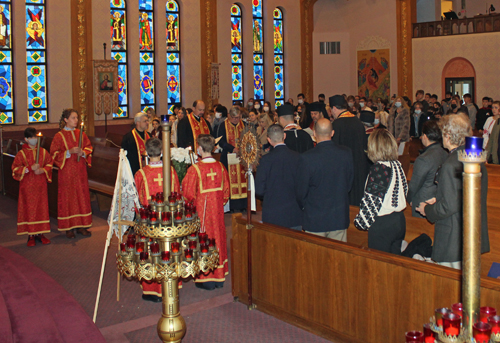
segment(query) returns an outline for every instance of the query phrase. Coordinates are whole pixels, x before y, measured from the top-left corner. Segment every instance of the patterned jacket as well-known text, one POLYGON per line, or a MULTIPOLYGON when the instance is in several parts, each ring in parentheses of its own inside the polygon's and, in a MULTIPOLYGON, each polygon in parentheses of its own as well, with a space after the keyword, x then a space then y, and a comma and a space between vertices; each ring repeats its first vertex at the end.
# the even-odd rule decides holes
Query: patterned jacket
POLYGON ((400 113, 397 114, 396 107, 391 108, 388 123, 388 129, 395 138, 401 138, 401 142, 408 142, 410 138, 410 114, 407 108, 402 108, 400 113))

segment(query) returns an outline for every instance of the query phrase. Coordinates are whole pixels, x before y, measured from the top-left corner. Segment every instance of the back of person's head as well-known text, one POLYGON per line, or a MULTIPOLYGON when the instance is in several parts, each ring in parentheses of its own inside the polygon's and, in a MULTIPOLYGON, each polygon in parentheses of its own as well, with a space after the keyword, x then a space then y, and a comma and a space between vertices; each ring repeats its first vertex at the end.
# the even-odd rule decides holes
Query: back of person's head
MULTIPOLYGON (((228 111, 226 107, 219 104, 218 106, 217 104, 216 111, 217 113, 221 113, 222 117, 227 117, 228 111)), ((240 107, 242 106, 237 106, 240 107)))
POLYGON ((149 157, 157 157, 161 156, 162 150, 162 142, 160 139, 156 138, 150 138, 146 143, 146 151, 149 157))
POLYGON ((33 127, 29 127, 24 130, 24 137, 27 138, 31 138, 36 136, 36 129, 33 127))
POLYGON ((368 145, 367 154, 369 159, 374 163, 381 161, 394 161, 398 160, 398 148, 396 140, 392 134, 388 130, 384 129, 375 129, 370 135, 368 139, 368 145))
POLYGON ((215 140, 211 135, 205 134, 200 134, 197 138, 197 142, 198 144, 202 149, 205 153, 211 153, 215 145, 215 140))
POLYGON ((441 129, 437 120, 428 120, 423 124, 422 133, 426 135, 430 142, 440 142, 442 139, 442 134, 441 129))
POLYGON ((193 113, 193 109, 192 108, 188 108, 187 110, 186 108, 187 114, 192 114, 193 113))
POLYGON ((137 113, 134 117, 134 123, 136 124, 140 121, 142 117, 146 116, 147 118, 147 114, 143 112, 141 112, 137 113))
POLYGON ((325 118, 321 118, 315 123, 314 128, 314 132, 317 139, 326 139, 331 137, 332 133, 332 124, 330 120, 325 118))
POLYGON ((403 99, 406 103, 408 107, 411 107, 412 102, 411 99, 410 99, 406 96, 401 97, 403 98, 403 99))
POLYGON ((472 128, 468 116, 464 114, 444 115, 439 122, 440 127, 442 132, 442 136, 448 136, 451 144, 455 146, 460 146, 465 144, 465 136, 472 136, 472 128))
POLYGON ((267 137, 274 143, 280 143, 284 141, 284 132, 283 127, 277 124, 272 124, 267 130, 267 137))
POLYGON ((379 116, 379 120, 382 125, 387 127, 388 123, 388 121, 389 113, 383 110, 379 111, 377 113, 379 116))

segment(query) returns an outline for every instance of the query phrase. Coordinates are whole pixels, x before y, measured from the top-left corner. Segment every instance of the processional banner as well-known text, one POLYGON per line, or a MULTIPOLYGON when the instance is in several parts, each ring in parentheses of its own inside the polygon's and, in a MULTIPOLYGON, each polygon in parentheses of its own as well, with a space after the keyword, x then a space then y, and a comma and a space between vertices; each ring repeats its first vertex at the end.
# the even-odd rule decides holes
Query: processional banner
POLYGON ((94 60, 94 85, 95 113, 99 115, 103 113, 107 115, 114 113, 118 113, 119 109, 119 92, 120 86, 118 83, 118 61, 114 60, 94 60))

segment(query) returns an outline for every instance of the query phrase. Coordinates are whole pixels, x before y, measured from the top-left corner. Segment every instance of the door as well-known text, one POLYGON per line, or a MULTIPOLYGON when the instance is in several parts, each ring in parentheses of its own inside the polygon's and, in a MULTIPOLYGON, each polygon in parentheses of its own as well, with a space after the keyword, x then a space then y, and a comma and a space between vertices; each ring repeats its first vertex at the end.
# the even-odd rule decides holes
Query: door
POLYGON ((446 78, 445 83, 446 91, 450 91, 453 95, 458 94, 462 98, 464 94, 471 93, 472 101, 475 102, 474 85, 474 78, 471 77, 467 78, 446 78))

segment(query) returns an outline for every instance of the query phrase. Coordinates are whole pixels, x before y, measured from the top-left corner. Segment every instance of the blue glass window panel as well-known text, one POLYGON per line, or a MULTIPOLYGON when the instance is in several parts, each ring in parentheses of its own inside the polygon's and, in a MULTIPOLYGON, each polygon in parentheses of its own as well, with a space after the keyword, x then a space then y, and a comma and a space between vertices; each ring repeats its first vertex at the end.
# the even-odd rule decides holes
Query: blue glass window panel
POLYGON ((141 52, 140 55, 140 63, 143 64, 154 64, 154 53, 150 52, 141 52))
POLYGON ((115 118, 124 118, 128 117, 128 110, 127 106, 120 106, 119 109, 118 113, 114 113, 113 116, 115 118))
POLYGON ((241 64, 242 62, 242 55, 240 54, 232 54, 232 64, 241 64))
POLYGON ((120 63, 118 64, 126 64, 127 60, 127 56, 126 52, 122 51, 112 51, 111 54, 111 58, 116 60, 120 63))
POLYGON ((0 66, 0 111, 5 111, 13 109, 12 86, 12 65, 6 64, 0 66))
POLYGON ((181 101, 180 82, 180 65, 176 64, 167 64, 167 83, 169 103, 178 103, 181 101))
POLYGON ((281 66, 275 66, 275 99, 282 99, 284 96, 283 91, 284 93, 283 74, 283 70, 281 66))
POLYGON ((275 65, 283 64, 283 55, 275 55, 275 61, 274 59, 275 65))
POLYGON ((28 65, 27 68, 28 94, 28 109, 39 108, 46 108, 46 74, 45 65, 28 65), (38 107, 36 106, 40 104, 36 102, 36 98, 41 99, 41 103, 38 107))
POLYGON ((125 0, 110 0, 110 7, 112 8, 125 9, 125 0))
POLYGON ((155 109, 155 106, 152 104, 148 104, 150 105, 141 105, 141 110, 142 112, 146 112, 149 108, 155 109))
POLYGON ((127 74, 126 65, 119 65, 118 68, 118 77, 119 97, 119 105, 127 105, 127 74))
POLYGON ((45 51, 38 50, 36 51, 27 51, 27 62, 30 63, 44 63, 46 62, 45 57, 45 51))
POLYGON ((282 13, 282 12, 279 8, 275 8, 273 12, 273 17, 276 19, 281 19, 283 18, 282 13))
POLYGON ((30 110, 28 111, 29 119, 29 123, 46 122, 47 120, 47 110, 30 110))
POLYGON ((252 0, 253 18, 262 18, 262 0, 252 0))
POLYGON ((263 55, 261 54, 254 54, 254 64, 262 65, 263 63, 263 55))
POLYGON ((241 24, 241 17, 231 17, 231 47, 232 52, 236 52, 241 53, 242 51, 242 45, 241 24))
POLYGON ((44 6, 28 5, 26 7, 26 43, 27 49, 45 49, 45 10, 44 6))
POLYGON ((155 97, 154 94, 154 65, 146 65, 142 64, 140 67, 140 71, 141 103, 143 105, 150 105, 154 104, 155 97))
POLYGON ((241 16, 241 10, 239 6, 235 4, 233 4, 231 8, 231 15, 234 16, 241 16))
POLYGON ((179 10, 179 9, 178 5, 176 1, 171 0, 167 2, 166 6, 166 10, 169 12, 178 12, 179 10))
POLYGON ((180 59, 179 57, 179 53, 168 53, 167 56, 167 63, 179 63, 180 59))
POLYGON ((255 65, 254 68, 254 98, 259 100, 263 100, 264 98, 264 92, 263 71, 263 65, 255 65))
POLYGON ((45 0, 26 0, 27 3, 44 4, 45 2, 45 0))
POLYGON ((243 95, 242 70, 242 66, 240 65, 233 65, 232 68, 232 97, 233 101, 243 100, 243 95))
POLYGON ((277 53, 283 53, 283 32, 282 21, 280 20, 274 20, 274 34, 273 32, 274 38, 274 52, 277 53))
POLYGON ((152 11, 153 9, 153 0, 139 0, 139 9, 142 10, 152 11))
POLYGON ((5 124, 12 124, 14 123, 13 118, 13 112, 7 112, 9 111, 4 112, 0 111, 0 123, 5 124))

